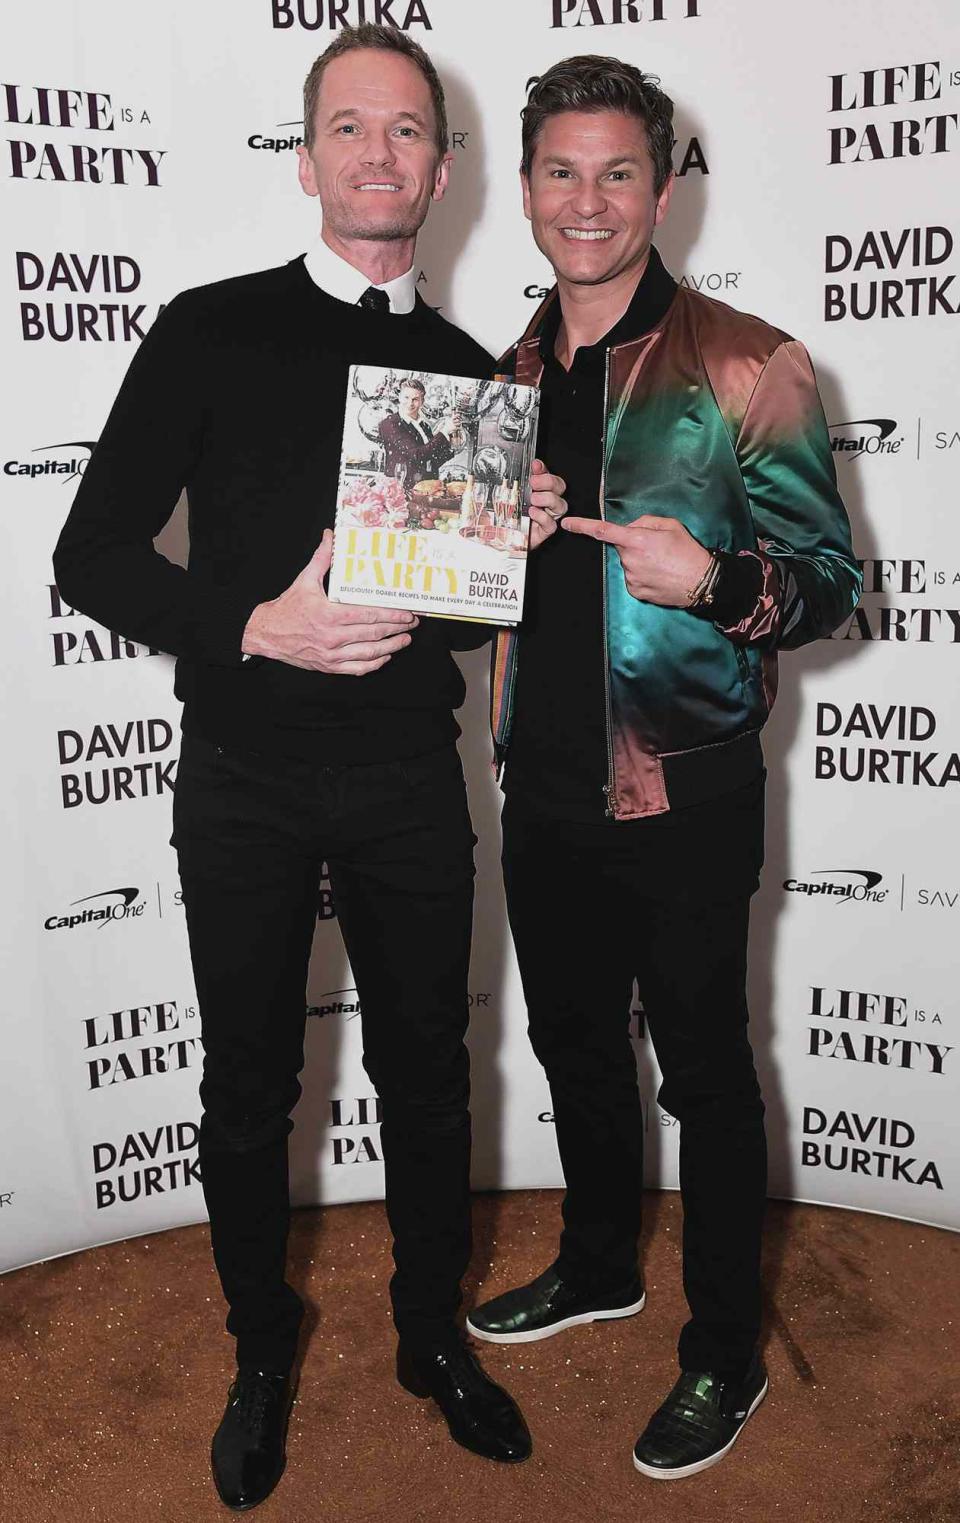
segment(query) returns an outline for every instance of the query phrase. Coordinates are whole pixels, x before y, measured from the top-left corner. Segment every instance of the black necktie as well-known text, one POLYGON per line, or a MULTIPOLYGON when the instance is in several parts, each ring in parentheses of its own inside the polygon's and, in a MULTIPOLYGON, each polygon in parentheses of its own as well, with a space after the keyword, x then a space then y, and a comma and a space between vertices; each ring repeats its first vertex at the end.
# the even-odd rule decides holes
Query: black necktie
POLYGON ((390 311, 390 301, 386 292, 370 286, 363 293, 359 299, 359 305, 372 312, 383 313, 390 311))

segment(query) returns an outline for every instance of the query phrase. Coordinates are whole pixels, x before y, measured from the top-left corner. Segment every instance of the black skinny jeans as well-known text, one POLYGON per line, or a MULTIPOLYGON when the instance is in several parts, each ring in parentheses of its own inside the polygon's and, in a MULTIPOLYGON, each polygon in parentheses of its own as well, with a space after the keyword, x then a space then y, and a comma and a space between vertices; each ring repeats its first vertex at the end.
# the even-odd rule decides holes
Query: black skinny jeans
POLYGON ((509 796, 504 809, 504 870, 509 915, 528 1011, 531 1043, 549 1079, 566 1190, 558 1270, 585 1290, 615 1291, 636 1277, 642 1199, 643 1124, 629 1016, 635 977, 663 1080, 658 1099, 680 1125, 684 1287, 691 1314, 680 1335, 679 1356, 683 1369, 740 1373, 757 1343, 760 1320, 760 1247, 766 1184, 764 1113, 747 1031, 746 968, 750 888, 762 847, 762 789, 747 811, 739 889, 728 896, 671 884, 666 899, 658 889, 661 877, 615 826, 569 825, 546 819, 509 796))
POLYGON ((214 1253, 241 1365, 285 1372, 293 1362, 303 1310, 299 1295, 284 1281, 289 1205, 287 1143, 303 1060, 307 969, 315 921, 321 864, 325 861, 362 1009, 364 1067, 381 1100, 387 1212, 394 1237, 393 1309, 398 1332, 414 1346, 429 1347, 450 1338, 470 1249, 467 981, 473 890, 473 835, 455 746, 406 762, 329 769, 304 761, 229 752, 185 734, 174 802, 174 829, 205 1050, 199 1156, 214 1253))

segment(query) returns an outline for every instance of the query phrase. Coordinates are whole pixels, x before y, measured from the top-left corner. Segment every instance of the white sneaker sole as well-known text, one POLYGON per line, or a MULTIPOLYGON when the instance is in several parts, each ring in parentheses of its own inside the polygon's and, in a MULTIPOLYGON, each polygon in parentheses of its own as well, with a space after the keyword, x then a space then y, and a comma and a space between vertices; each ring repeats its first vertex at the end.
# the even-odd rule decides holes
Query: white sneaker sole
POLYGON ((768 1380, 764 1384, 751 1405, 744 1419, 729 1443, 709 1457, 686 1466, 667 1469, 648 1466, 633 1456, 633 1462, 636 1469, 647 1477, 657 1480, 674 1480, 694 1475, 710 1468, 724 1458, 736 1442, 750 1418, 766 1396, 768 1389, 768 1380))
POLYGON ((482 1340, 498 1344, 519 1344, 544 1340, 575 1326, 588 1324, 595 1321, 625 1318, 639 1313, 645 1306, 645 1292, 635 1303, 619 1308, 595 1311, 563 1319, 544 1328, 514 1333, 495 1333, 487 1331, 473 1324, 468 1316, 466 1320, 466 1328, 471 1335, 482 1340))

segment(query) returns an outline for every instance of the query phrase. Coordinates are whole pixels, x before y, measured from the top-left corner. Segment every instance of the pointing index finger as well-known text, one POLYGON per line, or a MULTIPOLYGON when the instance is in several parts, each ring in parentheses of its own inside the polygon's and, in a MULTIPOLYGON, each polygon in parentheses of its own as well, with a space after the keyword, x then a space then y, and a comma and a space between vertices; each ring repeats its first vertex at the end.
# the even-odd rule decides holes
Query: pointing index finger
POLYGON ((560 520, 560 526, 564 531, 589 537, 618 546, 624 546, 630 543, 633 537, 628 527, 621 527, 600 519, 568 516, 560 520))

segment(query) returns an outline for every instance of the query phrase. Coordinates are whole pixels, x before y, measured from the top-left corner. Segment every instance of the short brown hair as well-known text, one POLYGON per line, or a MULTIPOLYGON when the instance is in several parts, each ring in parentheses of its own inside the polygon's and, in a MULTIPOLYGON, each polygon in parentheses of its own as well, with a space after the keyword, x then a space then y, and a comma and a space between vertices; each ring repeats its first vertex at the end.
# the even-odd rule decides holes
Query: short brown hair
POLYGON ((637 117, 643 123, 654 170, 655 187, 658 195, 672 172, 673 122, 673 102, 659 87, 659 79, 617 58, 594 55, 580 55, 560 61, 532 82, 522 117, 523 172, 529 177, 537 141, 547 118, 560 113, 575 111, 591 112, 616 111, 637 117))
POLYGON ((403 389, 409 389, 417 391, 425 397, 426 393, 426 389, 424 383, 416 377, 408 376, 401 379, 398 389, 398 392, 403 389))
POLYGON ((417 43, 395 27, 371 23, 364 23, 345 28, 314 62, 305 81, 303 94, 304 108, 304 141, 307 148, 312 147, 314 136, 314 121, 318 97, 323 75, 328 65, 337 58, 352 50, 365 49, 391 51, 405 56, 420 70, 430 89, 435 119, 435 137, 438 154, 441 158, 448 150, 448 128, 444 90, 435 66, 426 51, 417 43))

